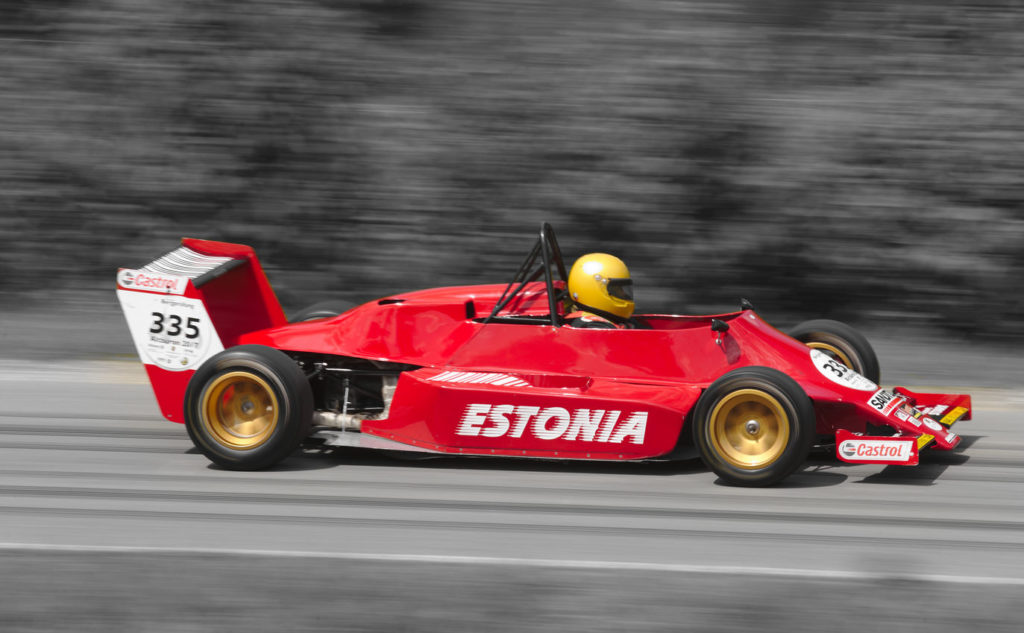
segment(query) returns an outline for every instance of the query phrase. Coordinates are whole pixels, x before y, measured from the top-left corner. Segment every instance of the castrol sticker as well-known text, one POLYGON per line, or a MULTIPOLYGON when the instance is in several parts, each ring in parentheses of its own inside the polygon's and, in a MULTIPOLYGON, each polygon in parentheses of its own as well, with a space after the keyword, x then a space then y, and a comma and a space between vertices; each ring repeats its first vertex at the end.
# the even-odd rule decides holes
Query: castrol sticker
POLYGON ((860 391, 874 391, 878 389, 878 385, 824 353, 816 349, 810 349, 810 358, 820 373, 834 383, 860 391))
POLYGON ((873 463, 907 465, 914 465, 918 463, 917 443, 915 438, 909 437, 878 437, 858 436, 848 432, 840 431, 837 435, 837 456, 843 461, 851 463, 873 463))
POLYGON ((224 349, 201 300, 178 296, 163 295, 118 289, 117 294, 142 363, 155 365, 170 371, 182 371, 196 369, 201 363, 214 354, 224 349))
POLYGON ((162 274, 130 269, 120 269, 117 278, 117 287, 128 290, 137 290, 170 294, 181 295, 185 292, 189 279, 183 276, 162 274))

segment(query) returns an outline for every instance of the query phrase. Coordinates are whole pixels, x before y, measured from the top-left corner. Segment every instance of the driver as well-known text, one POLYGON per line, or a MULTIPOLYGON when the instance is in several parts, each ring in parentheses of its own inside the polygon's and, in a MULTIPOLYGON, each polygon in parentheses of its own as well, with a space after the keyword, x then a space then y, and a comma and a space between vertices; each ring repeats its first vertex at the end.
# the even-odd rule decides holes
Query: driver
POLYGON ((580 309, 564 316, 571 327, 618 329, 631 328, 630 318, 634 310, 633 290, 632 283, 628 269, 623 261, 612 255, 604 253, 591 253, 582 256, 576 260, 569 273, 568 286, 570 301, 580 309))

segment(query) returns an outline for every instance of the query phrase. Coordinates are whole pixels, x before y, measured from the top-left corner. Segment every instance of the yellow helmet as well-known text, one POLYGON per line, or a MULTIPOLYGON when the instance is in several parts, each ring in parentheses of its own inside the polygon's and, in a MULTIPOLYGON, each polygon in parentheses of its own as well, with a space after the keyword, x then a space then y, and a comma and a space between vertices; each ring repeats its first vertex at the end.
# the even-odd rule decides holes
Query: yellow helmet
POLYGON ((582 256, 576 260, 569 273, 568 288, 571 299, 585 311, 591 307, 627 319, 632 315, 635 306, 633 298, 632 283, 628 269, 623 261, 613 255, 602 253, 591 253, 582 256))

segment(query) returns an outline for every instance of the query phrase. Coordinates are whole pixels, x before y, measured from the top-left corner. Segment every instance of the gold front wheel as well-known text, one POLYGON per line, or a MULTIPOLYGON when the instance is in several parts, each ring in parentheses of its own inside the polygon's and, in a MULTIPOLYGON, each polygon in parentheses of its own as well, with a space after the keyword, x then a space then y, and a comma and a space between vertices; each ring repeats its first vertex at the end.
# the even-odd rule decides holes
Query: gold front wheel
POLYGON ((781 481, 804 463, 814 438, 816 421, 813 404, 799 384, 784 373, 773 368, 753 366, 737 369, 727 373, 710 384, 699 399, 692 414, 693 438, 703 460, 726 483, 748 486, 767 486, 781 481))
POLYGON ((710 428, 711 440, 716 450, 726 462, 737 468, 750 470, 762 468, 774 462, 783 454, 790 436, 790 419, 781 403, 771 395, 758 389, 739 389, 720 399, 711 414, 710 428))
POLYGON ((263 445, 273 433, 278 424, 280 406, 272 388, 264 379, 251 373, 242 371, 232 371, 216 377, 209 385, 203 394, 202 419, 214 440, 228 448, 236 450, 249 450, 263 445))

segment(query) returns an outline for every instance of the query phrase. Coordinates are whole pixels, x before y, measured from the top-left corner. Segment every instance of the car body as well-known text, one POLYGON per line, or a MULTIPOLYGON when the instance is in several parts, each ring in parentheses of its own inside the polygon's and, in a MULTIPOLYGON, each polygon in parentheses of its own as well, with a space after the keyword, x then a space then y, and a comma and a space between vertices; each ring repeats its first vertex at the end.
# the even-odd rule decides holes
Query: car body
POLYGON ((601 460, 669 459, 693 447, 727 483, 765 486, 783 479, 803 463, 812 446, 835 442, 837 457, 853 463, 916 464, 920 449, 951 450, 961 439, 949 428, 972 413, 969 395, 914 393, 904 388, 886 389, 854 370, 878 364, 870 347, 845 325, 814 321, 823 332, 798 340, 767 323, 745 302, 740 311, 708 316, 643 314, 627 329, 585 329, 566 325, 565 265, 553 230, 547 224, 511 283, 438 288, 388 296, 325 318, 288 322, 251 247, 184 238, 182 246, 142 268, 118 271, 118 296, 165 418, 186 424, 198 448, 225 468, 253 469, 271 466, 312 436, 331 444, 438 454, 601 460))

